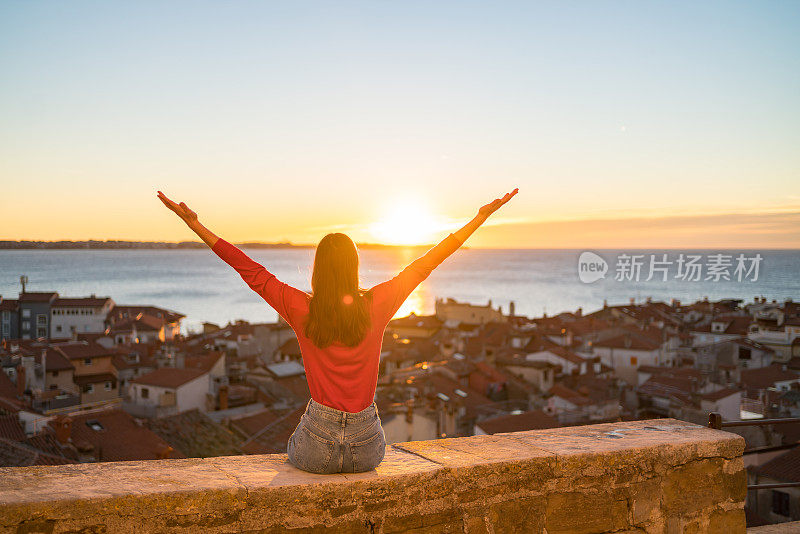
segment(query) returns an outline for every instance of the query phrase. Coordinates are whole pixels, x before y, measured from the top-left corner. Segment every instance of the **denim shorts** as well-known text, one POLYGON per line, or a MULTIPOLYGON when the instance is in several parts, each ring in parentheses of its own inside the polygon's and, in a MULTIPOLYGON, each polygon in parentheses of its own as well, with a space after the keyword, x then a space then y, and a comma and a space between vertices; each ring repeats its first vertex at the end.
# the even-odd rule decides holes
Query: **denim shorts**
POLYGON ((371 470, 378 466, 384 457, 386 446, 385 436, 375 402, 360 412, 352 413, 343 411, 323 405, 311 399, 308 403, 300 422, 289 439, 287 450, 290 463, 302 470, 314 473, 362 472, 371 470))

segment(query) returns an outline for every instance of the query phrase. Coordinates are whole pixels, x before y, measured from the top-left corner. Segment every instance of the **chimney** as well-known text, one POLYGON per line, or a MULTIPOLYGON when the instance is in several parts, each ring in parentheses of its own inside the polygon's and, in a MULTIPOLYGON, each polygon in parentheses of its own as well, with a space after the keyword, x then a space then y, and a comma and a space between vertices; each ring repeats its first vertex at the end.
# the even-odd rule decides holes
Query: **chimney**
POLYGON ((607 309, 608 308, 608 304, 607 299, 604 299, 603 302, 603 309, 607 309))
POLYGON ((62 444, 67 444, 71 437, 71 429, 73 420, 68 416, 59 415, 49 422, 54 428, 57 441, 62 444))
POLYGON ((632 296, 629 300, 631 306, 635 305, 635 298, 633 297, 632 296))
POLYGON ((578 307, 580 308, 577 308, 575 316, 576 315, 578 317, 582 317, 582 307, 578 307))
POLYGON ((228 410, 228 385, 222 385, 219 389, 219 410, 228 410))
POLYGON ((75 342, 78 340, 77 334, 77 330, 75 327, 71 327, 71 339, 74 343, 75 342))
POLYGON ((514 301, 510 301, 509 308, 509 315, 511 316, 515 316, 515 305, 514 301))

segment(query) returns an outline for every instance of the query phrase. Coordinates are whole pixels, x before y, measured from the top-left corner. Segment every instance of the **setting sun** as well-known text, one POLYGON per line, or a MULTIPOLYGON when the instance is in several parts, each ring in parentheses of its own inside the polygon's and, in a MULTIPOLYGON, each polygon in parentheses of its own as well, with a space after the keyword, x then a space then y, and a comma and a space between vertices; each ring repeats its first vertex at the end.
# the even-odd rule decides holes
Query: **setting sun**
POLYGON ((391 207, 385 217, 370 226, 370 233, 383 244, 396 245, 413 245, 430 243, 441 226, 425 207, 416 202, 410 201, 401 201, 391 207))

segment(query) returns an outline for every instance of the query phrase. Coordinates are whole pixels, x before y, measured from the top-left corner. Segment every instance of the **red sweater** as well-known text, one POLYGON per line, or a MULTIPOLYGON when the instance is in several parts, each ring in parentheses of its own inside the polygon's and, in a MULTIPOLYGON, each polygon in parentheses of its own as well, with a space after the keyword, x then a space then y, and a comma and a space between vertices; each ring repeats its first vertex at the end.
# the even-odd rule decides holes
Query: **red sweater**
POLYGON ((372 288, 371 327, 360 344, 354 347, 348 347, 338 342, 323 349, 317 347, 304 334, 304 323, 309 310, 310 295, 278 280, 275 276, 236 247, 223 239, 217 241, 212 250, 222 259, 237 271, 250 288, 260 295, 292 328, 298 339, 311 396, 318 403, 344 411, 354 413, 363 410, 373 402, 376 389, 380 355, 384 331, 388 323, 412 291, 446 258, 463 244, 451 233, 447 238, 409 265, 395 277, 372 288))

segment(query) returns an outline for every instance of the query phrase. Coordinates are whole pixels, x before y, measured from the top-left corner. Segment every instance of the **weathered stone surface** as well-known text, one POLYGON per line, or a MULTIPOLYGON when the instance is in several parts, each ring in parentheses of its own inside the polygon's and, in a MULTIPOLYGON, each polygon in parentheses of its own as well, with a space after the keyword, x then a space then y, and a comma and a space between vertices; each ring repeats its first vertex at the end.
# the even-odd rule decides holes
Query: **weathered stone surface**
POLYGON ((752 527, 747 529, 747 534, 792 534, 800 532, 800 520, 772 525, 768 525, 757 527, 752 527))
POLYGON ((667 473, 664 478, 664 495, 663 504, 666 509, 682 513, 691 513, 712 506, 716 503, 723 502, 727 499, 743 500, 746 492, 746 475, 744 470, 728 474, 724 470, 724 460, 720 458, 709 458, 707 459, 698 459, 677 467, 667 473))
POLYGON ((385 461, 375 470, 364 473, 317 475, 297 470, 289 464, 285 455, 268 455, 0 469, 0 532, 315 532, 324 527, 334 532, 467 532, 549 532, 744 532, 745 475, 741 455, 744 440, 732 434, 667 419, 396 444, 387 450, 385 461))

